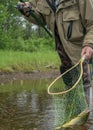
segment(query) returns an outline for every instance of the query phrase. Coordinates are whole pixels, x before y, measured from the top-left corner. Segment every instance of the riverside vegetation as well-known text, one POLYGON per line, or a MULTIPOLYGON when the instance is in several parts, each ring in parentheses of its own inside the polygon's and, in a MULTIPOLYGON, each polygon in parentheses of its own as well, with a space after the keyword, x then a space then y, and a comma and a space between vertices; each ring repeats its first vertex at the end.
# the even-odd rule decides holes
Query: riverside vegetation
POLYGON ((19 51, 8 50, 10 51, 4 50, 0 50, 0 72, 17 72, 15 71, 19 72, 17 71, 22 72, 26 72, 41 71, 46 71, 50 69, 56 69, 58 68, 59 60, 57 54, 53 51, 48 50, 44 51, 32 52, 33 53, 29 52, 19 51))
POLYGON ((54 43, 53 39, 49 37, 47 33, 40 27, 38 27, 30 23, 23 18, 18 11, 14 6, 16 5, 18 1, 16 0, 1 0, 0 3, 0 72, 4 71, 5 72, 26 71, 41 70, 45 70, 50 67, 51 68, 57 68, 59 63, 60 62, 56 52, 55 51, 54 43))

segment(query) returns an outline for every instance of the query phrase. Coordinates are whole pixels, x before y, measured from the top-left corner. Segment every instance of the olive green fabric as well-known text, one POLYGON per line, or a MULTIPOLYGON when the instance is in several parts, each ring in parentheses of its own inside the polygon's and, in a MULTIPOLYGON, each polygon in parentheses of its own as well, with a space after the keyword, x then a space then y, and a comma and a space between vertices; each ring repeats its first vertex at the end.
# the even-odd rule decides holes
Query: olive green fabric
MULTIPOLYGON (((61 41, 65 50, 74 65, 80 58, 81 56, 81 53, 82 47, 87 45, 91 47, 93 47, 93 8, 91 2, 93 0, 60 0, 60 2, 59 7, 58 5, 55 15, 52 9, 49 6, 46 1, 47 0, 30 0, 30 2, 32 6, 32 10, 34 10, 37 16, 38 14, 44 24, 50 29, 53 34, 53 35, 55 39, 54 29, 55 25, 55 21, 56 21, 59 34, 61 41), (68 28, 69 26, 71 20, 73 22, 72 29, 72 33, 70 38, 68 39, 67 35, 68 31, 68 28), (84 34, 84 28, 86 28, 86 34, 84 34)), ((27 18, 26 19, 33 23, 38 24, 31 16, 27 18)))

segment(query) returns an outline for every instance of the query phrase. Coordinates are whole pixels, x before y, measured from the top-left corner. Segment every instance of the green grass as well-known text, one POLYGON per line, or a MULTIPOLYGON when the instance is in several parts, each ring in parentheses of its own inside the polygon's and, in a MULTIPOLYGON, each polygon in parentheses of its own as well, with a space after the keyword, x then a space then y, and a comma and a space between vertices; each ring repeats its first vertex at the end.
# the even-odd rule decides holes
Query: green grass
POLYGON ((48 50, 39 52, 35 52, 31 53, 30 52, 14 51, 8 50, 10 51, 0 50, 0 71, 8 72, 21 71, 27 71, 29 72, 35 70, 39 70, 43 71, 48 69, 51 68, 58 68, 60 63, 59 56, 58 58, 57 52, 48 50))

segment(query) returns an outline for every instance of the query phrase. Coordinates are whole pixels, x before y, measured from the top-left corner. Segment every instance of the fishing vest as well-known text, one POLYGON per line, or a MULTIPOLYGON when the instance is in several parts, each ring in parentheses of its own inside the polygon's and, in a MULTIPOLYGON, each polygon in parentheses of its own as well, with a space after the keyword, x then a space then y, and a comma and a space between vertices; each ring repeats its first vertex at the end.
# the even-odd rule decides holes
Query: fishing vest
MULTIPOLYGON (((49 1, 51 0, 46 0, 46 1, 50 7, 53 11, 55 13, 58 9, 56 8, 60 8, 60 4, 61 6, 61 7, 63 10, 69 7, 69 8, 74 5, 77 6, 77 7, 79 11, 79 5, 78 0, 52 0, 52 2, 49 1)), ((72 34, 73 22, 72 20, 69 20, 69 24, 67 34, 67 39, 69 40, 72 34)), ((81 17, 80 18, 83 29, 83 33, 85 34, 86 32, 86 28, 85 30, 84 24, 81 17)))

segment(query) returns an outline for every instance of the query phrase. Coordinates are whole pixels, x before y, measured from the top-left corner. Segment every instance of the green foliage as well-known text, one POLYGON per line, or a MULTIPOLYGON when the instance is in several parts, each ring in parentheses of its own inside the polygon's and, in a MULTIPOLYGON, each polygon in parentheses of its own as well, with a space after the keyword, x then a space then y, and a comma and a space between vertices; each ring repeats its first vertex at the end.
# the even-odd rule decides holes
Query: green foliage
POLYGON ((22 51, 28 52, 26 51, 31 52, 36 52, 42 50, 54 50, 54 46, 53 41, 52 39, 40 38, 36 38, 38 39, 34 38, 26 40, 25 41, 22 37, 18 37, 17 39, 12 39, 11 37, 5 36, 3 40, 3 36, 2 39, 0 41, 0 49, 9 50, 19 51, 17 50, 22 51))
POLYGON ((26 20, 23 17, 19 12, 14 6, 16 5, 18 1, 16 0, 1 0, 0 3, 0 49, 8 50, 11 49, 16 51, 17 50, 24 51, 28 51, 32 52, 34 51, 50 49, 54 48, 53 41, 53 40, 49 38, 48 34, 42 28, 38 27, 35 29, 33 29, 33 24, 30 23, 26 20))
POLYGON ((25 43, 25 49, 28 49, 24 51, 30 51, 30 52, 44 50, 53 50, 54 48, 53 44, 54 46, 53 41, 52 39, 41 38, 37 38, 39 39, 31 38, 33 39, 26 40, 25 43))

